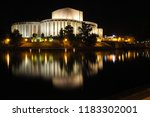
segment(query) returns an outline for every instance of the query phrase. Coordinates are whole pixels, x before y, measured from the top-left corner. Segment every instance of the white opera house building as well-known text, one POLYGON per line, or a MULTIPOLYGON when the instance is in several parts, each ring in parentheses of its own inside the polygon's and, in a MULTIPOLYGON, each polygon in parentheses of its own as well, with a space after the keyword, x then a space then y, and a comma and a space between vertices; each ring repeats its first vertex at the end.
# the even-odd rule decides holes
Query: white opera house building
POLYGON ((91 33, 95 33, 96 34, 100 36, 98 37, 102 37, 103 35, 103 30, 102 28, 98 28, 98 24, 94 23, 95 22, 83 21, 83 12, 81 11, 70 8, 61 8, 63 9, 59 9, 52 12, 52 19, 46 19, 39 22, 20 22, 14 23, 11 27, 11 31, 13 32, 15 30, 19 30, 20 34, 22 34, 22 37, 27 38, 28 38, 32 37, 34 33, 38 35, 39 36, 41 36, 41 34, 44 34, 45 37, 56 36, 58 36, 62 27, 63 30, 67 25, 71 25, 74 29, 74 33, 75 35, 78 34, 78 27, 82 27, 82 24, 83 22, 91 25, 92 26, 92 30, 91 33))

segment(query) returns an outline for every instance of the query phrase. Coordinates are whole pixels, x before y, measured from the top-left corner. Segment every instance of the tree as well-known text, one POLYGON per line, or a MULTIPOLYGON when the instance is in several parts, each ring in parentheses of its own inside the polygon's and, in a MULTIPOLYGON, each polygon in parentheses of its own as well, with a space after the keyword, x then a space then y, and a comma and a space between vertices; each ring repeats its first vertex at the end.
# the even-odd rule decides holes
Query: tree
POLYGON ((97 35, 93 33, 91 35, 92 27, 91 25, 86 23, 82 23, 82 27, 80 27, 78 28, 79 32, 78 37, 81 38, 79 39, 83 41, 81 42, 85 44, 86 45, 90 45, 88 46, 95 45, 96 41, 96 39, 97 35))
POLYGON ((22 36, 19 31, 20 30, 15 29, 11 34, 11 36, 10 36, 12 40, 13 41, 11 41, 14 46, 17 45, 19 45, 21 41, 22 37, 22 36))
POLYGON ((67 25, 64 30, 64 33, 67 38, 70 39, 70 40, 74 38, 74 33, 73 35, 74 29, 71 25, 67 25))
POLYGON ((36 33, 35 33, 33 33, 33 37, 35 37, 36 39, 37 35, 36 33))
POLYGON ((44 38, 44 33, 42 33, 41 36, 41 38, 44 38))
POLYGON ((64 32, 63 28, 61 28, 59 33, 59 37, 62 41, 64 37, 64 32))
POLYGON ((82 37, 80 38, 87 39, 90 35, 91 30, 92 32, 92 28, 90 24, 82 23, 82 27, 80 27, 78 28, 79 32, 79 35, 82 37))

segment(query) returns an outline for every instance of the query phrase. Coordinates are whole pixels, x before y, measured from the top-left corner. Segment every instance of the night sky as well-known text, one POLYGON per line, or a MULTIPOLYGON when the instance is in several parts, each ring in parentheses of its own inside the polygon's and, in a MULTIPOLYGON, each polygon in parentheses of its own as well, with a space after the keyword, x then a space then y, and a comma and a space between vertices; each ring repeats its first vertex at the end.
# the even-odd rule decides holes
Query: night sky
POLYGON ((112 0, 19 0, 21 1, 15 0, 1 0, 0 7, 0 36, 5 35, 5 34, 10 32, 10 27, 12 23, 20 21, 40 21, 44 19, 48 19, 51 18, 51 12, 54 10, 65 7, 72 7, 72 8, 80 10, 84 12, 84 20, 91 21, 98 23, 100 27, 104 28, 104 35, 110 35, 114 34, 119 35, 125 36, 123 35, 128 35, 136 37, 137 40, 144 40, 149 38, 150 40, 150 10, 149 3, 142 0, 137 0, 137 2, 130 2, 133 0, 127 0, 123 2, 122 0, 118 1, 112 0))

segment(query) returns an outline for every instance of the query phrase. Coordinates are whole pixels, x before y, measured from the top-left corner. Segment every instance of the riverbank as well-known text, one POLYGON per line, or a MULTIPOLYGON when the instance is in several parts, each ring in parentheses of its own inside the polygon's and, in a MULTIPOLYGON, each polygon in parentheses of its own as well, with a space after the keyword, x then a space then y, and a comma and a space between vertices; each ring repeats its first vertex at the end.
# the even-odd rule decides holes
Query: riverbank
POLYGON ((134 44, 121 45, 117 44, 112 44, 114 45, 109 44, 109 45, 105 43, 102 43, 98 45, 90 46, 80 45, 82 46, 71 46, 55 45, 44 44, 40 43, 42 44, 36 43, 32 44, 27 44, 23 46, 21 45, 15 46, 9 45, 11 46, 2 46, 1 45, 0 50, 11 50, 9 51, 13 50, 11 51, 18 50, 30 50, 28 49, 36 50, 40 50, 38 49, 43 50, 66 50, 66 48, 69 52, 69 50, 73 51, 72 50, 74 51, 76 50, 83 51, 81 50, 86 51, 92 51, 107 50, 135 50, 146 49, 150 49, 149 47, 142 46, 134 44))

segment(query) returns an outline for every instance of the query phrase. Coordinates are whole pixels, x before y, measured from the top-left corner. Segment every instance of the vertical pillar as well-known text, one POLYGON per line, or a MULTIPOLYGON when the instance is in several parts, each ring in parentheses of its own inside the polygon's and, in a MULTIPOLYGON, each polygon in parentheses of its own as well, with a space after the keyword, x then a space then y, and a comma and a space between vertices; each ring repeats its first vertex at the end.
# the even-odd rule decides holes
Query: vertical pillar
POLYGON ((57 34, 57 29, 58 25, 57 27, 57 21, 55 21, 55 37, 57 34))

